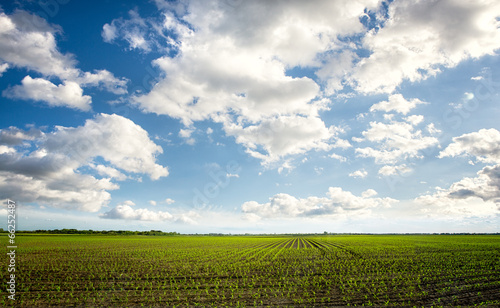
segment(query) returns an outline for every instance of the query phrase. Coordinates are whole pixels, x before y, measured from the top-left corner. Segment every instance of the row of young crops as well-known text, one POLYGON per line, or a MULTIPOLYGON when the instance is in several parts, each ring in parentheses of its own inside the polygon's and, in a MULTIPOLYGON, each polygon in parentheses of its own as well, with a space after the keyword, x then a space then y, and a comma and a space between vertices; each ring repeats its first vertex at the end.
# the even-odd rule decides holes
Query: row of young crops
MULTIPOLYGON (((204 237, 86 236, 21 236, 18 240, 16 272, 17 282, 15 303, 9 300, 3 287, 0 305, 33 306, 217 306, 279 306, 416 305, 500 305, 500 236, 326 236, 301 238, 279 237, 204 237)), ((5 258, 1 279, 7 281, 7 259, 5 258)))

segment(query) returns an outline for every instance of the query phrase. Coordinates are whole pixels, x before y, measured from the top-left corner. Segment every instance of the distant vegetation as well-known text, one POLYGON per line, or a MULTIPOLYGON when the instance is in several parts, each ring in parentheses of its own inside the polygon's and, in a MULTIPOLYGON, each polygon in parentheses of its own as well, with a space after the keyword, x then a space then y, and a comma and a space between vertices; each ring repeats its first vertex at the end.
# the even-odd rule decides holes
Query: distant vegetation
MULTIPOLYGON (((52 230, 46 230, 24 231, 16 231, 16 234, 77 234, 100 235, 98 234, 107 235, 137 235, 160 236, 175 236, 180 234, 176 232, 164 232, 159 230, 141 231, 116 230, 103 230, 99 231, 91 230, 64 229, 63 229, 56 229, 52 230)), ((6 232, 1 227, 0 232, 6 232)))

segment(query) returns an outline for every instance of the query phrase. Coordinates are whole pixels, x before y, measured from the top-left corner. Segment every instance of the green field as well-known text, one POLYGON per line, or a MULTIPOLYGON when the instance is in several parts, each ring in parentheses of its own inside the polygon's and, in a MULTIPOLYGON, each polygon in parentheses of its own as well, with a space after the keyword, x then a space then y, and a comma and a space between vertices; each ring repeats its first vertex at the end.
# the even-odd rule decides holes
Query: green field
MULTIPOLYGON (((198 236, 171 236, 19 235, 16 239, 18 245, 16 259, 16 301, 9 300, 4 283, 0 302, 1 306, 78 306, 95 307, 128 306, 132 307, 199 306, 249 307, 254 306, 298 306, 311 307, 360 305, 393 306, 449 306, 500 305, 500 236, 490 235, 358 235, 304 237, 224 236, 220 237, 198 236)), ((2 280, 8 282, 7 257, 4 253, 2 280)))

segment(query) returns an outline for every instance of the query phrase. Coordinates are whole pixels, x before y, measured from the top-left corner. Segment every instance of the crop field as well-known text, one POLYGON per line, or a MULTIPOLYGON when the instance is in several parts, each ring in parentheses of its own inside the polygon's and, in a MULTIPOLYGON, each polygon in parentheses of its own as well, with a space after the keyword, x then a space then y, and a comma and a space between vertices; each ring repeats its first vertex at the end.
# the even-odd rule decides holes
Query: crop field
MULTIPOLYGON (((382 306, 473 306, 477 305, 500 306, 500 236, 490 235, 357 235, 302 237, 234 236, 211 237, 207 236, 116 236, 90 235, 19 235, 16 262, 16 301, 11 301, 3 286, 0 301, 0 306, 32 306, 139 307, 174 307, 197 306, 258 307, 277 306, 310 307, 369 305, 382 306)), ((8 282, 7 259, 4 253, 2 280, 8 282)))

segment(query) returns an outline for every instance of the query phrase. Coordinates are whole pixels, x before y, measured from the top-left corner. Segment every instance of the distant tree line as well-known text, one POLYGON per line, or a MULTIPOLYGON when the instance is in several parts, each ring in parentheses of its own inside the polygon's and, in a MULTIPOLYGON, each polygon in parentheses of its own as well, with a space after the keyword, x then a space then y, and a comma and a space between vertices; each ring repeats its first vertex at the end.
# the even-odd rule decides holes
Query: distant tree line
MULTIPOLYGON (((159 230, 141 231, 117 230, 104 230, 100 231, 92 230, 63 229, 55 229, 53 230, 45 230, 23 231, 17 230, 16 233, 21 234, 89 234, 96 235, 100 234, 105 235, 136 235, 159 236, 175 236, 180 234, 176 232, 164 232, 159 230)), ((1 227, 0 232, 6 232, 1 227)))

